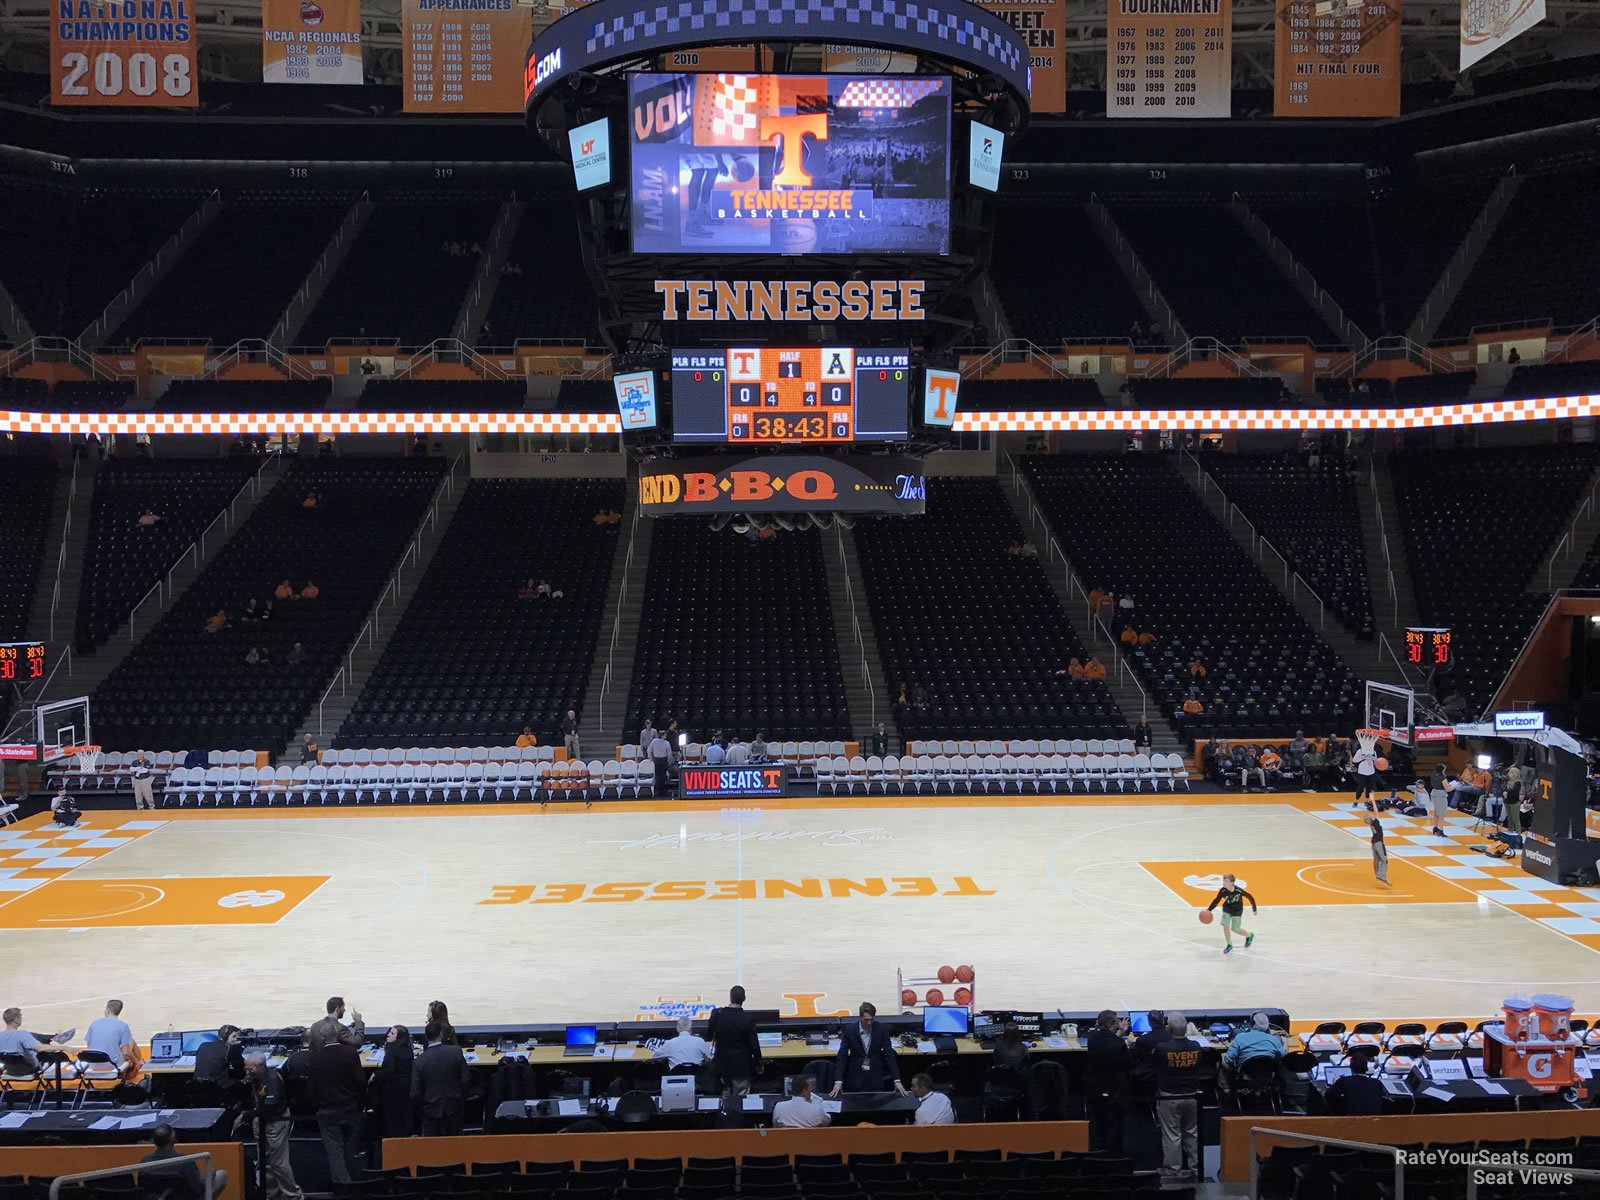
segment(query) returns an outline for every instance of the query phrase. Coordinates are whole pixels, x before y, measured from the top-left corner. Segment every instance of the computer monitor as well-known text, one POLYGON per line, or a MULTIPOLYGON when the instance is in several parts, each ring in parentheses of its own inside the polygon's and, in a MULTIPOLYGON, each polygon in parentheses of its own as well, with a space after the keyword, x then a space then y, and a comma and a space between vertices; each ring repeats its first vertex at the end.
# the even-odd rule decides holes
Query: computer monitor
POLYGON ((968 1033, 969 1023, 969 1011, 964 1007, 926 1006, 923 1011, 923 1033, 930 1035, 964 1036, 968 1033))
POLYGON ((1016 1026, 1020 1033, 1026 1037, 1037 1036, 1042 1033, 1043 1023, 1043 1012, 1012 1012, 1010 1023, 1016 1026))
POLYGON ((597 1039, 597 1027, 592 1025, 581 1026, 568 1025, 565 1032, 565 1043, 567 1047, 584 1046, 595 1046, 597 1039))
POLYGON ((1129 1022, 1130 1032, 1137 1035, 1151 1032, 1150 1016, 1148 1010, 1129 1013, 1129 1022))
POLYGON ((1323 1066, 1323 1077, 1326 1083, 1330 1086, 1339 1079, 1352 1074, 1352 1068, 1346 1065, 1336 1065, 1328 1064, 1323 1066))
POLYGON ((195 1054, 202 1044, 219 1040, 216 1031, 187 1031, 182 1034, 182 1054, 187 1055, 195 1054))

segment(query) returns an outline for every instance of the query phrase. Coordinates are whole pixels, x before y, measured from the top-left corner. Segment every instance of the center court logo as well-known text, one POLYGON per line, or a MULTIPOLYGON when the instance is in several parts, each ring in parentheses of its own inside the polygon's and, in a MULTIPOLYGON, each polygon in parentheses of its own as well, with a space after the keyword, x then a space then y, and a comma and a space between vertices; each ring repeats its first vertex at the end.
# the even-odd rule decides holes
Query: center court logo
POLYGON ((217 899, 217 906, 230 909, 237 908, 263 908, 282 902, 285 898, 285 892, 278 890, 248 890, 235 892, 217 899))
MULTIPOLYGON (((1220 889, 1223 885, 1223 877, 1220 873, 1203 875, 1188 875, 1183 878, 1186 886, 1200 890, 1211 890, 1220 889)), ((1236 878, 1235 882, 1236 886, 1242 889, 1247 887, 1245 880, 1236 878)))
POLYGON ((606 839, 590 839, 587 844, 613 846, 621 850, 652 849, 693 844, 773 843, 804 841, 823 847, 855 846, 870 842, 892 840, 892 836, 883 826, 809 831, 801 830, 704 831, 689 833, 658 833, 635 839, 614 840, 606 839))

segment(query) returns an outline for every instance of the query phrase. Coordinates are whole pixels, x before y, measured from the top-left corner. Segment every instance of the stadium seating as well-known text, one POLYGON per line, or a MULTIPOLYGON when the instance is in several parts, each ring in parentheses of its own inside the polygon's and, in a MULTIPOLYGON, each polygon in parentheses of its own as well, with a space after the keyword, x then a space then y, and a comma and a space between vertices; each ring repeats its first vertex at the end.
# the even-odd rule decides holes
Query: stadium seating
POLYGON ((1025 466, 1057 537, 1087 585, 1135 598, 1133 625, 1156 635, 1156 642, 1133 652, 1132 659, 1146 689, 1187 739, 1242 736, 1285 737, 1297 731, 1351 733, 1360 718, 1361 700, 1347 668, 1267 579, 1168 462, 1155 455, 1127 454, 1116 456, 1029 456, 1025 466), (1179 711, 1193 685, 1205 710, 1193 715, 1179 711), (1197 658, 1207 670, 1203 677, 1191 678, 1189 664, 1197 658))
POLYGON ((1597 301, 1590 263, 1600 227, 1600 169, 1590 167, 1528 176, 1521 185, 1438 330, 1439 337, 1464 336, 1479 326, 1522 323, 1567 326, 1582 324, 1595 316, 1597 301), (1553 219, 1559 221, 1560 235, 1528 236, 1530 231, 1553 219))
POLYGON ((892 703, 904 683, 909 704, 895 706, 893 715, 904 738, 1051 737, 1126 737, 1130 729, 1103 682, 1071 679, 1064 673, 1071 659, 1087 655, 1062 609, 1039 559, 1008 555, 1010 545, 1024 541, 1024 533, 995 478, 930 478, 926 515, 911 520, 877 519, 859 522, 856 531, 863 576, 883 663, 880 693, 892 703), (926 689, 925 708, 917 705, 917 688, 926 689))
POLYGON ((233 198, 118 330, 117 340, 128 345, 144 338, 199 338, 224 346, 246 338, 266 339, 350 207, 351 195, 268 192, 233 198))
POLYGON ((1134 323, 1146 321, 1145 311, 1081 204, 1055 197, 1008 197, 997 207, 991 276, 1015 335, 1042 345, 1055 346, 1070 338, 1126 338, 1134 323))
POLYGON ((1343 461, 1328 458, 1315 469, 1281 455, 1210 454, 1202 459, 1205 469, 1246 516, 1351 631, 1368 638, 1374 635, 1375 623, 1356 488, 1351 471, 1343 461))
POLYGON ((505 262, 516 271, 500 275, 486 321, 489 329, 476 331, 477 344, 484 347, 510 347, 522 340, 564 340, 578 345, 597 341, 597 302, 582 264, 570 196, 530 196, 505 262))
POLYGON ((18 184, 0 184, 0 277, 37 333, 77 338, 201 203, 198 195, 177 190, 110 192, 95 189, 67 192, 18 184))
POLYGON ((337 747, 392 745, 430 746, 512 740, 530 725, 543 743, 559 742, 559 723, 566 709, 579 707, 589 676, 618 535, 596 526, 592 519, 599 509, 620 510, 623 500, 621 480, 487 480, 471 482, 450 527, 390 642, 338 736, 337 747), (558 600, 519 600, 518 588, 529 577, 544 578, 565 594, 558 600))
POLYGON ((114 381, 96 380, 62 380, 57 383, 47 397, 41 397, 34 406, 42 410, 69 412, 107 412, 119 410, 134 397, 136 390, 135 382, 131 380, 114 381))
POLYGON ((1548 598, 1544 593, 1524 590, 1530 585, 1545 587, 1542 568, 1580 499, 1586 493, 1600 458, 1600 449, 1593 445, 1542 446, 1411 451, 1390 456, 1390 465, 1405 552, 1422 618, 1429 624, 1452 627, 1456 664, 1451 674, 1477 714, 1498 687, 1548 598))
POLYGON ((1556 397, 1572 395, 1589 395, 1600 391, 1600 361, 1580 361, 1516 366, 1502 393, 1506 399, 1556 397))
POLYGON ((110 750, 176 746, 281 748, 333 676, 440 482, 447 464, 440 458, 358 458, 297 462, 197 579, 93 694, 96 737, 110 750), (247 622, 241 616, 249 600, 270 598, 278 581, 287 578, 295 591, 314 581, 322 593, 316 600, 276 600, 267 620, 247 622), (232 626, 218 633, 206 633, 207 619, 221 610, 227 611, 232 626), (245 656, 254 645, 268 648, 271 664, 248 664, 245 656), (302 642, 307 661, 291 666, 286 660, 296 642, 302 642), (321 497, 316 507, 305 508, 302 499, 313 491, 321 497))
POLYGON ((1375 251, 1367 197, 1359 192, 1323 194, 1271 194, 1246 197, 1249 206, 1331 296, 1358 327, 1371 338, 1393 331, 1385 329, 1381 311, 1381 266, 1375 251))
POLYGON ((818 791, 872 794, 875 788, 882 794, 937 794, 942 790, 951 795, 1006 794, 1070 793, 1076 790, 1110 792, 1114 784, 1119 793, 1166 790, 1189 789, 1186 765, 1178 754, 1136 752, 1131 739, 1048 739, 910 741, 903 756, 829 756, 816 761, 815 775, 818 791))
POLYGON ((1142 409, 1240 408, 1275 408, 1283 405, 1283 386, 1277 377, 1259 378, 1168 378, 1133 379, 1129 384, 1135 406, 1142 409))
POLYGON ((1230 344, 1286 338, 1333 345, 1340 340, 1225 206, 1203 199, 1173 197, 1165 201, 1128 200, 1110 204, 1112 214, 1190 336, 1208 336, 1230 344), (1218 263, 1227 263, 1227 275, 1219 287, 1218 263), (1198 244, 1208 248, 1204 256, 1193 253, 1198 244))
MULTIPOLYGON (((45 538, 49 525, 57 472, 54 460, 0 456, 0 560, 8 564, 0 577, 0 642, 26 638, 41 565, 45 560, 45 538)), ((7 683, 0 683, 0 721, 9 713, 14 689, 7 683)))
POLYGON ((1393 382, 1394 403, 1398 406, 1410 406, 1457 403, 1466 399, 1476 380, 1476 372, 1470 370, 1446 373, 1404 376, 1393 382))
POLYGON ((355 407, 365 411, 433 412, 474 411, 516 411, 522 409, 526 396, 526 386, 522 380, 496 380, 468 381, 441 379, 395 379, 369 378, 355 407))
MULTIPOLYGON (((1410 181, 1402 188, 1377 192, 1370 205, 1370 220, 1376 255, 1384 332, 1397 334, 1406 332, 1475 220, 1496 181, 1492 178, 1410 181)), ((1369 336, 1379 336, 1379 330, 1363 328, 1369 336)))
POLYGON ((153 407, 158 411, 189 412, 243 411, 252 412, 314 412, 322 409, 329 395, 330 381, 326 379, 292 380, 239 380, 177 379, 172 382, 153 407))
POLYGON ((84 555, 74 638, 77 650, 91 652, 123 626, 131 610, 201 535, 262 464, 258 458, 240 457, 217 460, 171 459, 113 459, 101 463, 96 474, 84 555), (137 521, 148 510, 161 519, 154 526, 143 527, 137 521))
POLYGON ((485 243, 495 219, 497 203, 487 199, 423 197, 379 203, 296 339, 301 345, 322 346, 333 339, 395 340, 400 346, 420 346, 450 334, 481 257, 469 247, 485 243), (467 254, 449 254, 443 247, 448 241, 467 244, 467 254))
POLYGON ((851 729, 823 557, 825 545, 817 530, 783 531, 760 542, 727 529, 713 531, 700 521, 662 520, 653 531, 633 676, 620 730, 620 738, 632 741, 646 716, 663 726, 674 717, 691 737, 708 737, 721 730, 749 739, 756 731, 806 738, 843 738, 851 729))
POLYGON ((1073 411, 1097 409, 1108 407, 1093 376, 1072 376, 1046 380, 977 380, 963 381, 959 396, 959 407, 962 412, 1021 411, 1073 411))

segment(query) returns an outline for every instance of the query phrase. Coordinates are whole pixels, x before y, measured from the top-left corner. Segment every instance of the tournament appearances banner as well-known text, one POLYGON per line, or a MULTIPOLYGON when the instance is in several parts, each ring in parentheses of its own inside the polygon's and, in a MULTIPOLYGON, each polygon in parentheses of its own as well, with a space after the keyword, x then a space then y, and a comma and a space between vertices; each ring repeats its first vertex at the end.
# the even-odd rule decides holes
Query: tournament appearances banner
POLYGON ((406 112, 437 113, 522 113, 524 97, 524 73, 532 32, 531 9, 511 0, 403 0, 405 82, 403 107, 406 112))
POLYGON ((1067 88, 1065 0, 978 0, 981 7, 1009 23, 1018 33, 1028 47, 1031 78, 1031 110, 1043 113, 1065 113, 1067 88))
POLYGON ((263 0, 263 81, 269 83, 361 85, 363 77, 359 0, 263 0))
POLYGON ((52 7, 50 30, 52 103, 57 106, 198 107, 192 0, 56 0, 52 7))
POLYGON ((1544 20, 1547 14, 1546 0, 1461 0, 1459 21, 1460 69, 1464 71, 1486 56, 1544 20))
POLYGON ((1293 117, 1382 117, 1400 114, 1401 0, 1339 0, 1331 5, 1324 0, 1277 0, 1275 39, 1275 115, 1293 117))
POLYGON ((1107 48, 1107 116, 1114 118, 1228 118, 1231 114, 1231 0, 1109 0, 1107 48))

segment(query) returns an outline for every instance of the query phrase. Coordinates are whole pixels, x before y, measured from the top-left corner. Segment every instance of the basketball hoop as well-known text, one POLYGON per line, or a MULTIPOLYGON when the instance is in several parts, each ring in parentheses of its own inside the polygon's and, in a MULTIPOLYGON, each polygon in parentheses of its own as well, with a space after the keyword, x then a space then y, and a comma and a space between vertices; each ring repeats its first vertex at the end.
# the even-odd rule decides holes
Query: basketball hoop
POLYGON ((98 745, 83 745, 62 747, 61 754, 74 758, 79 776, 96 773, 101 757, 102 747, 98 745))
POLYGON ((1388 731, 1374 728, 1364 728, 1356 730, 1356 736, 1359 744, 1362 749, 1376 752, 1377 744, 1380 739, 1387 736, 1388 731))

